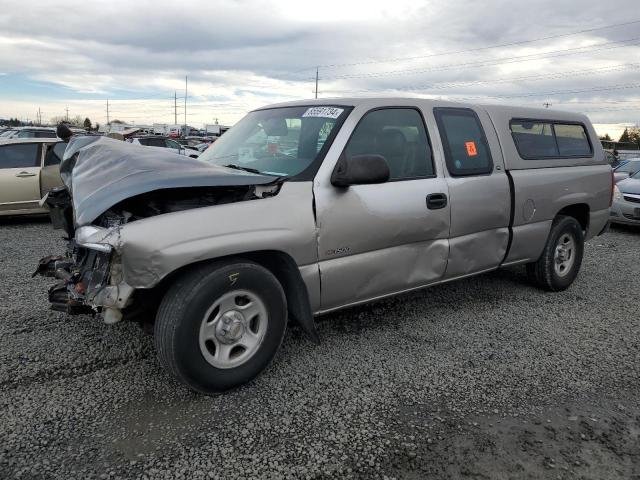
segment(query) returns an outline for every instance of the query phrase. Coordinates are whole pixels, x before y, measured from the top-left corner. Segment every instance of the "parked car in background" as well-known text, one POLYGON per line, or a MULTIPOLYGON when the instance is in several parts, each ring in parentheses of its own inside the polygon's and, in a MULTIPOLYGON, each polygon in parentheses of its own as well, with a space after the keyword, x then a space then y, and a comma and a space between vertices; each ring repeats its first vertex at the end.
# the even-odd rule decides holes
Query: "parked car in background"
POLYGON ((622 160, 617 156, 612 153, 612 152, 605 150, 605 157, 606 161, 610 164, 612 168, 615 168, 619 166, 622 162, 622 160))
POLYGON ((633 150, 617 150, 618 154, 618 157, 620 161, 625 161, 633 158, 637 158, 640 157, 640 151, 637 149, 633 150))
POLYGON ((9 138, 19 130, 16 128, 8 128, 10 129, 6 129, 0 133, 0 138, 5 139, 9 138))
POLYGON ((184 146, 188 148, 194 148, 203 143, 212 143, 213 139, 209 137, 195 136, 187 136, 189 137, 174 139, 179 143, 184 146))
POLYGON ((30 138, 32 139, 0 139, 0 215, 11 215, 45 213, 47 209, 40 206, 39 202, 51 189, 62 185, 59 171, 59 167, 67 144, 57 139, 30 138))
POLYGON ((7 138, 57 138, 56 129, 51 127, 19 127, 7 138))
POLYGON ((593 126, 586 116, 568 112, 404 98, 369 98, 290 102, 259 109, 248 114, 198 159, 176 162, 173 155, 124 148, 117 140, 78 138, 70 144, 62 168, 71 198, 51 209, 52 217, 64 220, 72 211, 75 222, 62 222, 71 242, 68 256, 41 260, 39 271, 60 280, 49 292, 52 308, 68 312, 100 312, 106 323, 118 322, 127 311, 146 310, 149 321, 155 320, 155 343, 160 363, 175 377, 197 391, 208 393, 226 390, 250 381, 269 365, 280 346, 291 317, 315 343, 320 339, 312 316, 511 265, 525 265, 531 282, 550 292, 568 289, 580 271, 584 241, 604 232, 609 218, 613 185, 612 174, 593 126))
POLYGON ((635 174, 620 181, 615 185, 614 190, 613 203, 610 212, 610 221, 614 223, 619 223, 636 225, 640 225, 640 171, 637 171, 635 174))
POLYGON ((193 147, 202 153, 203 152, 213 144, 211 143, 201 143, 193 147))
POLYGON ((149 135, 151 136, 134 137, 128 140, 132 143, 152 147, 170 149, 179 154, 194 158, 198 158, 201 152, 196 149, 183 146, 174 139, 156 135, 149 135))
POLYGON ((636 174, 640 169, 640 158, 630 158, 630 159, 622 161, 620 165, 614 169, 614 178, 616 183, 620 181, 630 177, 636 174))

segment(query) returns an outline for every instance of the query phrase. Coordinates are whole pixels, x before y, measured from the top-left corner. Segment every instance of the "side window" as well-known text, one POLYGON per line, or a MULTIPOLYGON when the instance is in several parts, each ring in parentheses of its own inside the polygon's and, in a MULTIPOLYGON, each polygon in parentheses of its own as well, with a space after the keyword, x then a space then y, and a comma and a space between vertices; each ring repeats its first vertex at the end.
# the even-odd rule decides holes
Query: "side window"
POLYGON ((524 160, 532 160, 554 158, 591 157, 593 152, 585 127, 581 124, 571 124, 554 121, 524 120, 513 119, 510 123, 510 127, 513 139, 519 154, 524 160))
POLYGON ((511 128, 512 136, 519 152, 520 156, 524 159, 529 159, 559 156, 558 147, 555 140, 551 123, 515 120, 511 122, 511 128))
POLYGON ((26 144, 16 144, 0 146, 0 169, 39 167, 40 165, 40 145, 36 143, 30 143, 26 144))
POLYGON ((592 151, 591 146, 588 139, 587 134, 583 125, 575 124, 563 124, 555 123, 554 128, 555 134, 557 141, 560 156, 592 156, 592 151))
POLYGON ((161 147, 165 147, 165 140, 162 138, 147 138, 145 139, 140 139, 141 143, 144 145, 148 146, 161 147))
POLYGON ((386 159, 389 166, 392 180, 419 178, 432 176, 434 172, 432 152, 424 123, 420 114, 415 108, 387 108, 369 112, 361 119, 344 149, 347 156, 374 154, 381 155, 386 159))
POLYGON ((165 141, 165 145, 168 149, 169 148, 180 150, 182 147, 179 143, 173 140, 166 139, 165 141))
POLYGON ((490 150, 479 119, 474 111, 466 108, 435 108, 434 112, 443 144, 447 167, 451 176, 459 176, 489 174, 492 170, 493 166, 490 150))
POLYGON ((56 138, 57 134, 53 131, 38 131, 36 132, 35 133, 35 137, 38 138, 56 138))
POLYGON ((67 144, 63 142, 59 142, 52 146, 49 146, 46 153, 44 166, 59 165, 62 161, 67 144))

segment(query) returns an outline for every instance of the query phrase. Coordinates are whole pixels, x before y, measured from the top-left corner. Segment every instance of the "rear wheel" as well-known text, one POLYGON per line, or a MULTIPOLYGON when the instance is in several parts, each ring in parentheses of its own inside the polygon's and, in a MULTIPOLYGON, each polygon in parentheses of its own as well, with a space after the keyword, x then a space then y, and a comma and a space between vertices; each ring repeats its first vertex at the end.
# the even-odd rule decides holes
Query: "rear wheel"
POLYGON ((287 315, 285 295, 281 286, 273 274, 260 265, 242 260, 222 262, 200 267, 179 278, 167 292, 161 303, 156 320, 154 334, 156 348, 160 362, 175 378, 197 391, 209 394, 224 391, 249 382, 267 367, 275 355, 284 337, 287 315))
POLYGON ((584 243, 582 228, 575 218, 567 216, 558 216, 553 222, 547 242, 540 258, 535 262, 527 264, 527 272, 531 281, 538 286, 549 291, 559 291, 564 290, 572 284, 578 273, 582 262, 584 243))

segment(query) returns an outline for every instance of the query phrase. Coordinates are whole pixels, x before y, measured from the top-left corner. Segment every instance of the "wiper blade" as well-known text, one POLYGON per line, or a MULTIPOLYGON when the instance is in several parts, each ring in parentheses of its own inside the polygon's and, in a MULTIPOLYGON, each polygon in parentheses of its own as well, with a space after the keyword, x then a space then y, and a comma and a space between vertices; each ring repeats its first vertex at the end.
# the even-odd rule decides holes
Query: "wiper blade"
POLYGON ((263 173, 258 170, 253 168, 240 166, 235 164, 227 164, 229 165, 224 165, 224 167, 245 171, 256 174, 260 174, 263 173))

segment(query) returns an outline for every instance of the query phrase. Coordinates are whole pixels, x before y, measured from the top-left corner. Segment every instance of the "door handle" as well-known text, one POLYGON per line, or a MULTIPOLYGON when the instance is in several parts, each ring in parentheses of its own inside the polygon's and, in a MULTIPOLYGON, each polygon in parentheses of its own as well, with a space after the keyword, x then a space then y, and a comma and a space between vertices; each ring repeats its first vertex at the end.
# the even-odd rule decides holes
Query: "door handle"
POLYGON ((24 171, 17 174, 16 173, 16 177, 22 178, 36 176, 36 173, 32 173, 24 171))
POLYGON ((447 198, 446 194, 442 193, 434 193, 427 195, 426 200, 427 208, 432 210, 441 209, 447 206, 447 198))

